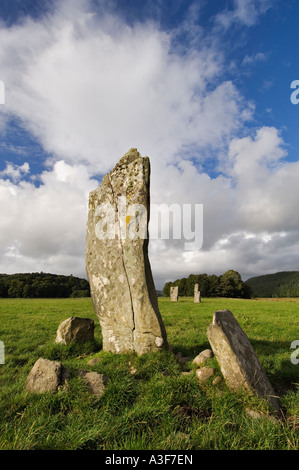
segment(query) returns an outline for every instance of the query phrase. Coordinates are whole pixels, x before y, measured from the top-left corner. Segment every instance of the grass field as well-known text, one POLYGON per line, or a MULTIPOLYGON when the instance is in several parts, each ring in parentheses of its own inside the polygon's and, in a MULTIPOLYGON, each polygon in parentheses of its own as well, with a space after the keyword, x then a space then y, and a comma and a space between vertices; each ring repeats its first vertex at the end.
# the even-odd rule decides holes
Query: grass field
MULTIPOLYGON (((192 299, 182 298, 175 304, 164 298, 159 298, 159 306, 174 353, 180 352, 191 358, 185 367, 192 371, 192 359, 204 349, 209 348, 206 331, 215 310, 226 309, 231 310, 250 340, 271 383, 280 397, 285 417, 283 421, 271 420, 266 403, 243 392, 233 393, 228 390, 223 380, 216 386, 210 381, 200 386, 195 375, 181 375, 182 369, 171 352, 159 352, 138 357, 134 355, 114 355, 102 352, 100 330, 93 310, 91 299, 0 299, 0 339, 5 345, 5 364, 0 366, 0 449, 34 450, 47 449, 153 450, 190 449, 194 450, 237 449, 293 450, 299 448, 299 366, 291 363, 291 343, 299 338, 299 303, 285 300, 281 301, 222 299, 203 299, 202 304, 194 304, 192 299), (61 361, 71 372, 69 384, 53 394, 33 395, 24 391, 25 379, 38 357, 61 361), (59 323, 70 316, 93 318, 96 322, 95 341, 80 345, 61 346, 55 344, 56 331, 59 323), (76 372, 80 367, 106 374, 109 380, 105 394, 99 401, 95 401, 76 372), (253 419, 246 412, 247 407, 263 413, 261 419, 253 419), (98 357, 102 359, 94 368, 86 365, 91 357, 98 357), (130 372, 130 365, 136 369, 134 376, 130 372)), ((221 375, 217 362, 214 357, 208 363, 221 375)))

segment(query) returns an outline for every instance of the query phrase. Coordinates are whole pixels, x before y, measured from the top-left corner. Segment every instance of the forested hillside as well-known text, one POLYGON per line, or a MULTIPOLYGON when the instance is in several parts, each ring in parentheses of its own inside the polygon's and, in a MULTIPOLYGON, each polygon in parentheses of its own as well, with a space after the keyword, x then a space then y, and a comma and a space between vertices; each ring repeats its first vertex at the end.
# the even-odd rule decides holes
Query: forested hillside
POLYGON ((24 273, 8 275, 6 274, 0 274, 0 297, 5 298, 56 298, 79 297, 86 297, 90 296, 89 281, 70 275, 70 276, 42 273, 24 273))
POLYGON ((246 284, 251 287, 254 298, 255 297, 261 298, 266 297, 299 297, 299 271, 286 271, 282 272, 278 272, 274 274, 270 274, 254 277, 247 280, 246 284))
POLYGON ((220 276, 214 275, 200 274, 196 275, 192 274, 187 278, 183 278, 172 282, 167 282, 164 286, 163 293, 167 298, 170 294, 170 286, 179 286, 179 296, 185 296, 189 297, 194 295, 194 288, 195 284, 199 284, 199 291, 201 292, 201 296, 206 297, 220 297, 243 298, 251 298, 251 290, 249 286, 243 282, 240 274, 233 270, 229 270, 220 276))

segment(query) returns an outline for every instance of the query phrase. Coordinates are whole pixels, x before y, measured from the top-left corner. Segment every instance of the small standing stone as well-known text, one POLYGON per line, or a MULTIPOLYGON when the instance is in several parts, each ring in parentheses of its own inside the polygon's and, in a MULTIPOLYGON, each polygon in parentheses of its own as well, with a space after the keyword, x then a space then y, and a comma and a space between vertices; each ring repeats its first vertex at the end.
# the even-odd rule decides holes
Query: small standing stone
POLYGON ((94 321, 88 318, 70 317, 62 322, 59 326, 57 331, 56 342, 65 345, 75 342, 80 343, 92 340, 94 340, 94 321))
POLYGON ((194 289, 194 303, 200 303, 201 301, 201 295, 199 289, 199 285, 197 284, 195 284, 194 289))
POLYGON ((237 321, 229 310, 215 311, 214 314, 213 322, 208 328, 207 335, 213 351, 220 366, 224 378, 228 387, 232 390, 236 390, 242 388, 262 398, 267 399, 274 409, 279 412, 280 408, 278 399, 261 365, 249 340, 237 321))
POLYGON ((170 298, 172 302, 178 302, 178 286, 174 286, 170 287, 170 298))

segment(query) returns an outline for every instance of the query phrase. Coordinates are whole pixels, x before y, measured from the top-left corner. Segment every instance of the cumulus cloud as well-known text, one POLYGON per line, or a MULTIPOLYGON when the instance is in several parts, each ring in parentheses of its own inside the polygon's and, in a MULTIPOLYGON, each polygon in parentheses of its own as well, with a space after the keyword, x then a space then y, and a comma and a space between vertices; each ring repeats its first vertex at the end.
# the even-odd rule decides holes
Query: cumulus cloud
POLYGON ((191 273, 205 272, 219 274, 229 269, 239 269, 245 278, 262 273, 296 269, 297 262, 299 217, 296 209, 298 202, 297 182, 299 175, 299 162, 286 162, 285 158, 286 154, 285 145, 279 131, 274 128, 264 127, 257 130, 256 135, 232 139, 227 153, 223 161, 223 173, 215 178, 210 178, 207 174, 199 173, 193 163, 188 162, 179 168, 172 167, 168 174, 168 183, 166 184, 166 174, 156 175, 154 186, 161 200, 191 201, 204 204, 204 242, 201 250, 187 253, 182 244, 167 244, 167 251, 161 241, 152 241, 151 251, 155 272, 159 273, 168 271, 168 279, 175 279, 191 273), (291 253, 295 256, 292 260, 291 253))
POLYGON ((92 165, 94 172, 106 172, 117 159, 129 148, 136 147, 143 153, 149 153, 155 160, 171 161, 188 150, 221 145, 249 118, 251 113, 232 82, 217 83, 223 67, 221 58, 213 46, 196 49, 191 47, 184 56, 173 48, 173 34, 164 32, 154 23, 127 25, 122 19, 107 13, 100 17, 93 15, 87 8, 88 2, 63 2, 52 15, 36 20, 29 19, 8 29, 3 26, 0 32, 1 49, 0 64, 6 86, 6 113, 20 118, 25 127, 39 139, 46 151, 69 162, 84 162, 92 165))
MULTIPOLYGON (((204 204, 203 245, 200 251, 187 251, 184 247, 185 240, 151 240, 150 257, 156 284, 160 289, 165 281, 200 272, 220 274, 228 269, 237 269, 244 276, 292 268, 297 261, 298 246, 297 183, 299 175, 299 162, 287 163, 285 145, 277 128, 264 127, 246 132, 245 123, 253 117, 254 107, 246 102, 234 82, 220 79, 226 63, 215 42, 204 40, 201 48, 194 38, 201 33, 191 20, 190 47, 183 51, 175 43, 181 31, 165 32, 154 22, 129 25, 117 15, 103 10, 101 15, 94 14, 90 2, 59 2, 52 13, 35 20, 29 18, 8 28, 2 25, 0 29, 0 67, 6 87, 6 104, 1 116, 1 126, 13 116, 38 140, 48 154, 47 168, 38 175, 30 175, 30 165, 26 163, 19 165, 8 163, 0 175, 0 259, 1 271, 46 271, 85 276, 84 253, 88 192, 99 185, 95 176, 109 171, 128 149, 136 146, 143 156, 150 156, 152 165, 151 194, 152 204, 204 204), (211 153, 217 161, 217 170, 212 177, 205 168, 211 153)), ((268 2, 236 0, 232 11, 226 11, 217 19, 227 26, 236 22, 252 26, 267 8, 268 2)), ((248 56, 247 65, 252 65, 248 56)))
POLYGON ((0 259, 1 271, 9 272, 49 270, 51 272, 55 270, 63 273, 74 270, 84 276, 84 245, 85 235, 84 231, 87 218, 87 209, 88 193, 99 183, 90 178, 85 167, 81 165, 70 166, 63 161, 57 161, 52 170, 44 171, 40 176, 40 184, 37 188, 33 183, 23 180, 16 182, 9 179, 0 179, 0 194, 1 208, 0 231, 0 259))
POLYGON ((26 162, 22 165, 18 166, 8 162, 5 169, 4 170, 0 172, 0 177, 4 177, 6 176, 15 182, 20 180, 21 179, 23 175, 28 174, 30 170, 30 167, 28 162, 26 162))

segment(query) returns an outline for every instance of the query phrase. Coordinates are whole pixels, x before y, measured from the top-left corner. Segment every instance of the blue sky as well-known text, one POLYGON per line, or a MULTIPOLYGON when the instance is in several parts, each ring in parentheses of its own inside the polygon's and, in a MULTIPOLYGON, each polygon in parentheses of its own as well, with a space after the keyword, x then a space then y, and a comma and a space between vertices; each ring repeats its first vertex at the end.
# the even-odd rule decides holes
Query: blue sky
POLYGON ((137 147, 141 154, 150 156, 152 164, 152 198, 155 203, 204 204, 204 245, 198 252, 184 252, 183 242, 158 240, 150 243, 151 262, 157 286, 161 287, 165 281, 200 272, 220 274, 228 269, 236 269, 245 277, 283 270, 297 270, 299 266, 299 234, 297 177, 299 173, 298 105, 291 104, 291 82, 299 78, 297 45, 298 37, 299 3, 295 0, 235 0, 79 1, 1 1, 0 8, 0 79, 6 84, 5 104, 0 106, 0 203, 3 207, 0 235, 0 272, 45 271, 85 276, 84 247, 88 192, 97 187, 102 177, 130 147, 137 147))

